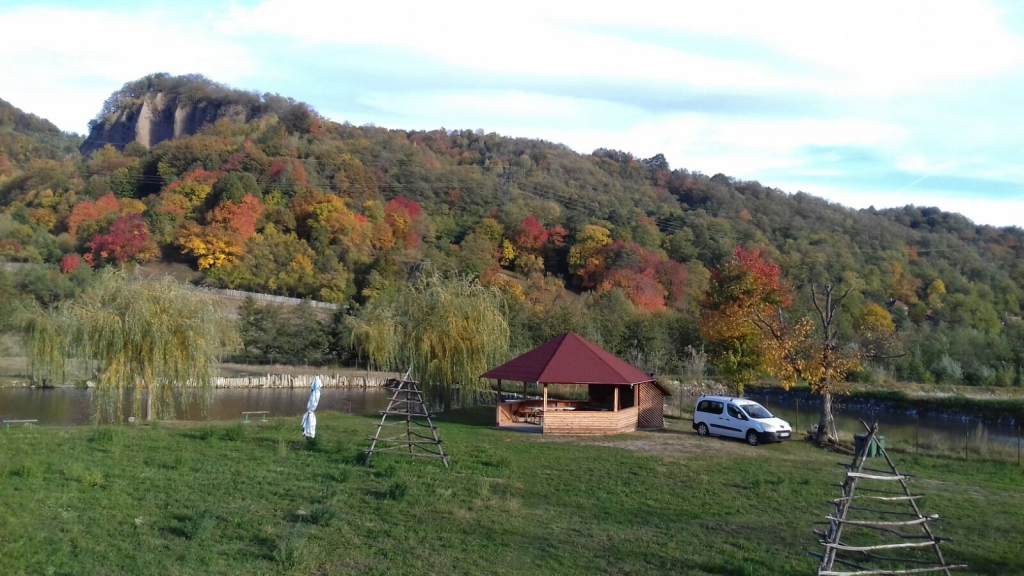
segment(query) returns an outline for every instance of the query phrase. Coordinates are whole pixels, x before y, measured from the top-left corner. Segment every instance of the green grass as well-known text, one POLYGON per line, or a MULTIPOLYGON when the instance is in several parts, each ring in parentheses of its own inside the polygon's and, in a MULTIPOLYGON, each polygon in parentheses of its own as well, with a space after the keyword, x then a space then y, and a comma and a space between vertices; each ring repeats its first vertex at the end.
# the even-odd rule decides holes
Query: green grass
MULTIPOLYGON (((806 552, 818 549, 809 529, 830 510, 825 501, 836 496, 843 458, 798 442, 752 448, 735 441, 696 438, 685 421, 672 421, 673 431, 577 441, 560 441, 490 429, 492 409, 454 413, 441 419, 441 435, 453 458, 450 472, 435 460, 379 456, 370 469, 357 464, 374 423, 370 417, 320 413, 316 446, 301 446, 298 417, 248 425, 182 425, 13 429, 0 435, 0 572, 7 574, 709 574, 808 574, 816 565, 806 552)), ((944 547, 948 558, 970 563, 976 574, 1024 574, 1024 559, 1019 546, 1024 527, 1024 471, 1010 464, 956 461, 899 454, 895 457, 903 470, 918 475, 916 489, 928 494, 924 510, 944 516, 937 531, 956 540, 944 547)))

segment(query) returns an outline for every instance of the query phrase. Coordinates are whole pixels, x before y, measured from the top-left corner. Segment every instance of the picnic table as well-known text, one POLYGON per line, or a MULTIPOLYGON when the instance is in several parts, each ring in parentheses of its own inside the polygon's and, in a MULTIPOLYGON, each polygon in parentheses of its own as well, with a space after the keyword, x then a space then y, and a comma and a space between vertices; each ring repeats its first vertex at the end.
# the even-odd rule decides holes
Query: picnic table
POLYGON ((30 427, 34 424, 38 424, 38 420, 34 419, 22 419, 18 420, 4 420, 0 421, 5 425, 5 429, 9 430, 11 424, 22 424, 26 426, 30 427))

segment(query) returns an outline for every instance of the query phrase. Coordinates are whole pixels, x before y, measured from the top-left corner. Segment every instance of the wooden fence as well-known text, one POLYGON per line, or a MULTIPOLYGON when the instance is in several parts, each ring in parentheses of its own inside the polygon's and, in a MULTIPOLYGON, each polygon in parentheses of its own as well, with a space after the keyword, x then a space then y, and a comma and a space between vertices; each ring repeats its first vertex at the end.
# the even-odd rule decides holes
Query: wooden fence
MULTIPOLYGON (((211 294, 239 298, 253 298, 254 300, 268 302, 283 304, 298 305, 305 300, 297 298, 260 293, 249 292, 237 290, 210 288, 211 287, 186 285, 185 286, 193 290, 211 294)), ((307 300, 313 308, 338 309, 338 304, 312 300, 307 300)))
MULTIPOLYGON (((216 377, 212 385, 216 388, 309 388, 315 375, 306 374, 294 375, 284 374, 268 374, 264 376, 216 377)), ((366 387, 370 388, 383 387, 387 381, 387 377, 348 375, 320 375, 322 388, 366 387)))

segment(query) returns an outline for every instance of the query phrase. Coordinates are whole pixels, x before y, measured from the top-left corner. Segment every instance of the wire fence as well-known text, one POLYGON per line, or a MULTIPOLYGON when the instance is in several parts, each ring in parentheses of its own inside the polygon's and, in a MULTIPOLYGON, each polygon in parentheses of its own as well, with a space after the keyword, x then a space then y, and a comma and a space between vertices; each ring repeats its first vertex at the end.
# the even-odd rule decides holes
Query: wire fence
MULTIPOLYGON (((854 445, 854 436, 864 432, 858 420, 863 419, 866 423, 878 422, 887 450, 891 452, 944 458, 965 461, 993 461, 1024 465, 1024 431, 1019 421, 1009 424, 986 423, 976 418, 967 418, 954 415, 923 417, 919 414, 865 409, 854 410, 837 404, 834 408, 839 439, 843 444, 854 445)), ((793 439, 803 439, 818 425, 820 405, 797 399, 774 401, 767 405, 775 415, 789 422, 794 431, 793 439)), ((668 384, 674 396, 666 399, 665 415, 691 422, 696 398, 702 394, 717 394, 729 396, 732 392, 717 389, 713 383, 701 383, 696 387, 675 382, 668 384)))

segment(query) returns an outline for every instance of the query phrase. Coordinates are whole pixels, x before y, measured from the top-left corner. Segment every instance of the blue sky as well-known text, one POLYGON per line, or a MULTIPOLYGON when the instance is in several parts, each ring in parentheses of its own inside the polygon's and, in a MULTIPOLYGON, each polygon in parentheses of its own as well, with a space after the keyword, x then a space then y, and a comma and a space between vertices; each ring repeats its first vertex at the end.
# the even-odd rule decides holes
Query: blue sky
POLYGON ((240 88, 276 92, 305 101, 333 120, 408 129, 467 128, 559 141, 583 153, 601 147, 625 150, 642 157, 664 152, 673 167, 750 179, 791 192, 802 190, 852 207, 926 205, 961 212, 979 223, 1024 226, 1024 6, 1013 3, 942 1, 830 3, 815 1, 737 2, 558 2, 553 0, 495 4, 477 2, 362 2, 274 0, 223 3, 191 1, 151 5, 121 0, 82 2, 0 0, 0 97, 52 121, 63 129, 81 132, 107 96, 125 82, 152 72, 199 73, 240 88))

